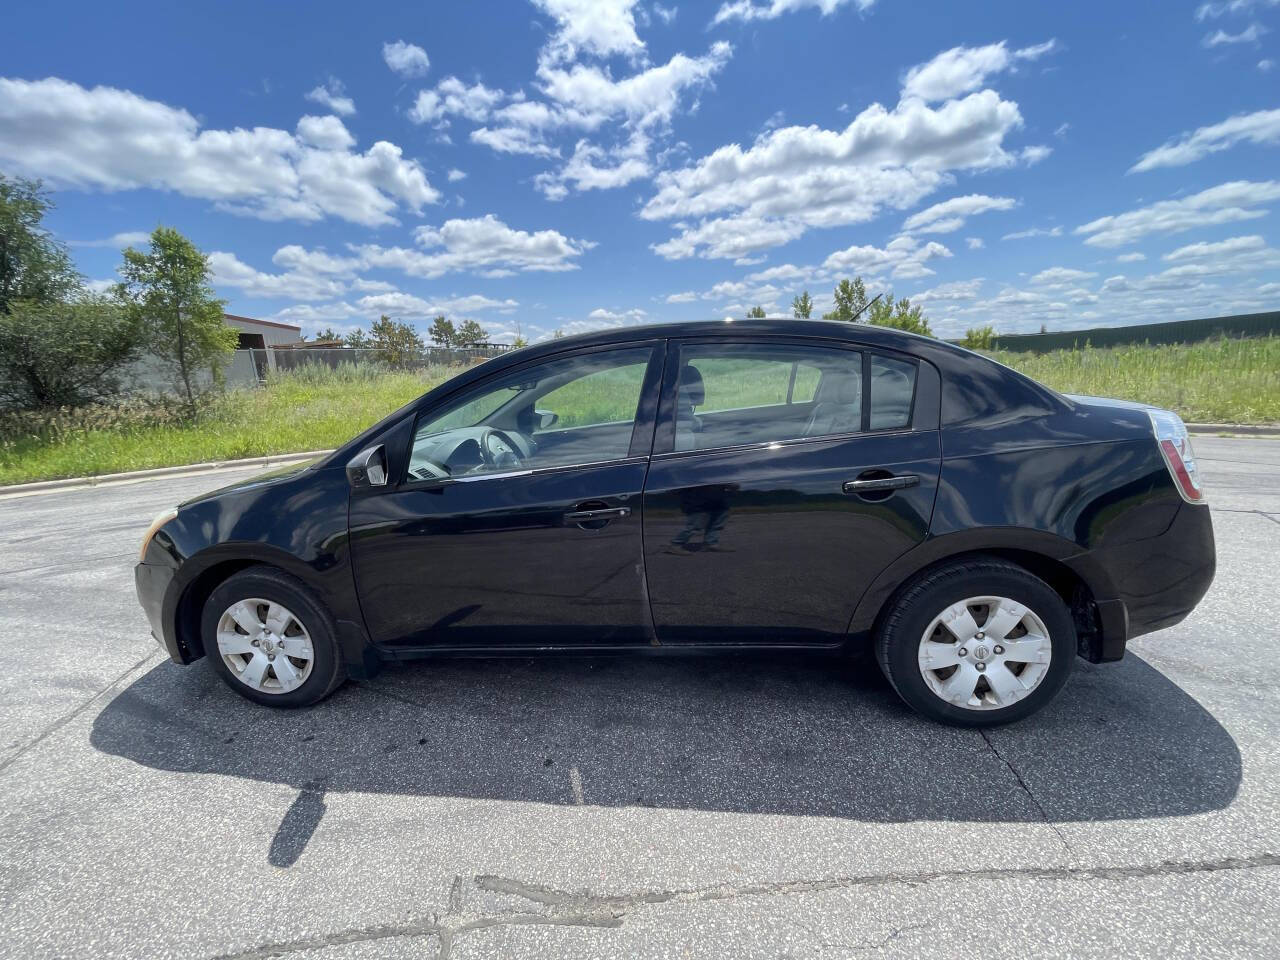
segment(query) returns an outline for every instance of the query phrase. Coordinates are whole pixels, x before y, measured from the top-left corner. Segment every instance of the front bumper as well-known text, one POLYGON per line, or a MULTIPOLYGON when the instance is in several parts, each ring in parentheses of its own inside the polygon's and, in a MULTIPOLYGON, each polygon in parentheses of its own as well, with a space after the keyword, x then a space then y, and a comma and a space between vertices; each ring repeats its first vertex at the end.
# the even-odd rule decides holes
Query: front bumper
POLYGON ((189 663, 190 659, 180 648, 171 622, 167 624, 165 615, 166 599, 173 583, 175 571, 171 566, 143 563, 135 565, 135 585, 137 596, 150 624, 152 635, 173 661, 180 664, 189 663))

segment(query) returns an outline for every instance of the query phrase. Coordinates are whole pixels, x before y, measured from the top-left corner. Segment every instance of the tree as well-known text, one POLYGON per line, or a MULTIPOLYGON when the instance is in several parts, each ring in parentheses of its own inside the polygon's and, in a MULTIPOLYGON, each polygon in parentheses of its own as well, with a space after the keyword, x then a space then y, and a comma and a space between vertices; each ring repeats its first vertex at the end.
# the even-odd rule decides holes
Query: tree
POLYGON ((108 398, 120 392, 119 373, 138 353, 137 327, 117 301, 109 297, 84 294, 73 300, 43 304, 34 300, 14 300, 0 316, 0 400, 25 408, 46 408, 83 405, 108 398))
POLYGON ((528 341, 522 336, 517 336, 512 342, 512 349, 519 349, 528 345, 528 341))
POLYGON ((869 324, 895 328, 927 336, 932 336, 932 332, 920 306, 912 306, 908 298, 903 298, 895 302, 893 295, 890 291, 879 300, 872 304, 865 315, 869 324))
POLYGON ((0 174, 0 313, 8 312, 10 302, 21 300, 43 303, 51 303, 75 296, 82 280, 73 267, 67 249, 42 227, 43 217, 54 206, 39 181, 20 178, 10 179, 0 174))
POLYGON ((994 347, 995 332, 991 324, 978 328, 967 329, 961 345, 969 349, 991 351, 994 347))
POLYGON ((865 322, 865 315, 861 315, 867 304, 866 289, 860 276, 851 281, 847 279, 841 280, 836 286, 833 293, 835 308, 832 312, 823 315, 823 319, 829 319, 850 322, 856 318, 865 322))
POLYGON ((370 347, 370 341, 368 336, 362 329, 358 327, 347 335, 345 339, 346 346, 353 349, 366 349, 370 347))
POLYGON ((159 227, 151 234, 148 252, 126 248, 120 274, 124 281, 117 287, 131 321, 138 326, 145 350, 159 359, 169 373, 191 420, 197 420, 202 402, 223 384, 222 370, 238 344, 237 331, 223 322, 224 301, 216 299, 210 286, 208 258, 185 237, 173 228, 159 227))
POLYGON ((811 318, 813 303, 808 291, 804 290, 801 295, 794 297, 792 302, 793 316, 796 318, 807 319, 811 318))
POLYGON ((452 322, 442 314, 435 317, 428 331, 428 336, 433 342, 442 347, 450 347, 455 344, 457 337, 457 332, 452 322))
POLYGON ((746 316, 748 318, 755 318, 762 319, 767 316, 766 312, 761 305, 756 305, 748 310, 746 316))
POLYGON ((486 343, 489 333, 474 320, 467 320, 458 328, 455 344, 460 347, 473 347, 486 343))
POLYGON ((331 326, 324 329, 316 333, 312 339, 313 342, 333 342, 342 343, 344 339, 343 335, 334 330, 331 326))
POLYGON ((410 324, 393 320, 383 314, 378 320, 371 324, 369 346, 382 351, 381 357, 390 367, 402 369, 410 366, 419 359, 424 347, 422 340, 410 324))
POLYGON ((565 337, 565 334, 561 328, 556 328, 552 334, 552 339, 561 339, 565 337))

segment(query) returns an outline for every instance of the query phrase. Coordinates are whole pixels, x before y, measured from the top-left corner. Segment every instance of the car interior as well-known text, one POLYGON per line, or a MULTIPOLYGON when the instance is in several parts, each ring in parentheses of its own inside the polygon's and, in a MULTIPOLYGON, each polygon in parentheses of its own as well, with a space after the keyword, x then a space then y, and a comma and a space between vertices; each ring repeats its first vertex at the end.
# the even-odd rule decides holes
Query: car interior
MULTIPOLYGON (((466 476, 624 458, 629 451, 634 420, 634 404, 631 416, 591 423, 564 422, 555 402, 541 402, 561 388, 594 375, 622 369, 617 356, 604 355, 597 366, 583 361, 551 369, 538 379, 505 384, 417 426, 408 471, 410 481, 435 481, 466 476)), ((863 366, 852 353, 833 360, 811 356, 791 362, 769 361, 791 372, 783 403, 727 406, 744 376, 760 375, 760 369, 731 358, 696 358, 682 364, 677 384, 675 449, 680 452, 779 440, 857 433, 862 429, 863 366)), ((915 364, 874 355, 871 359, 871 430, 900 429, 909 425, 915 377, 915 364)), ((636 401, 647 355, 634 357, 636 401)))

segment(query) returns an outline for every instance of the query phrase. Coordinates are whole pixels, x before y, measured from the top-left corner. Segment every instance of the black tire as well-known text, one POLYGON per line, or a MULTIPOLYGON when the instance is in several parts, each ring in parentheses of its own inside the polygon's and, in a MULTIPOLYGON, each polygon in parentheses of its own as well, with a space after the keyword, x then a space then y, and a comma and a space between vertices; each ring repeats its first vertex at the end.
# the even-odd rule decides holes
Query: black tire
POLYGON ((255 566, 234 574, 212 591, 204 606, 201 622, 202 637, 207 659, 215 672, 236 692, 253 702, 272 707, 287 708, 306 706, 319 702, 341 685, 347 676, 338 645, 332 617, 324 606, 300 580, 273 567, 255 566), (272 693, 255 689, 241 681, 220 655, 217 642, 218 621, 226 610, 238 601, 249 598, 258 598, 282 604, 291 612, 311 638, 313 661, 310 675, 294 690, 272 693))
POLYGON ((1019 566, 996 558, 974 558, 931 570, 898 591, 880 624, 875 638, 877 659, 884 674, 900 697, 916 711, 932 719, 952 725, 976 727, 1002 724, 1020 720, 1042 708, 1058 693, 1069 676, 1076 654, 1077 640, 1073 619, 1061 597, 1046 583, 1019 566), (1051 646, 1050 665, 1037 686, 1027 695, 1008 706, 971 709, 947 701, 928 687, 917 659, 925 629, 949 606, 979 596, 1007 597, 1029 608, 1042 622, 1048 633, 1051 646))

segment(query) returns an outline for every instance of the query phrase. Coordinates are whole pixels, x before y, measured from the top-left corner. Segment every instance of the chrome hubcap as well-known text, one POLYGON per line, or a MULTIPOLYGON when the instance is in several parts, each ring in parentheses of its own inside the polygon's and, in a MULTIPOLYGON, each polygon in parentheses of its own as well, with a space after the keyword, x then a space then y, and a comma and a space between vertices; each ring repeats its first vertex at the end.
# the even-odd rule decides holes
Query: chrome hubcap
POLYGON ((307 630, 296 616, 283 605, 259 598, 248 598, 230 605, 220 617, 217 628, 218 651, 224 662, 238 680, 254 690, 271 694, 283 694, 295 689, 307 680, 313 668, 314 648, 307 630))
POLYGON ((969 598, 947 608, 934 618, 921 637, 918 658, 920 672, 931 692, 947 702, 966 709, 987 710, 1005 708, 1019 701, 1036 689, 1048 672, 1052 654, 1051 640, 1042 620, 1028 608, 1006 597, 983 596, 969 598))

